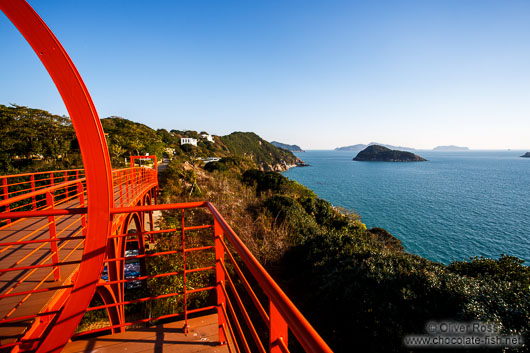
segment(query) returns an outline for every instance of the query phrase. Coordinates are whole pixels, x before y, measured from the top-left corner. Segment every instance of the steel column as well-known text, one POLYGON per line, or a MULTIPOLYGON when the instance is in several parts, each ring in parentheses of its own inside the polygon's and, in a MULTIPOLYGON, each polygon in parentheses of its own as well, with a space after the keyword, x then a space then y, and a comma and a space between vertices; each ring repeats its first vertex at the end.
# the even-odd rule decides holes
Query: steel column
POLYGON ((225 315, 225 310, 222 309, 226 307, 225 286, 225 276, 223 268, 224 262, 224 248, 222 244, 223 235, 223 231, 217 219, 214 219, 215 252, 216 268, 216 285, 217 305, 217 309, 219 333, 219 340, 222 344, 226 344, 228 341, 226 336, 224 327, 227 325, 227 319, 225 315))

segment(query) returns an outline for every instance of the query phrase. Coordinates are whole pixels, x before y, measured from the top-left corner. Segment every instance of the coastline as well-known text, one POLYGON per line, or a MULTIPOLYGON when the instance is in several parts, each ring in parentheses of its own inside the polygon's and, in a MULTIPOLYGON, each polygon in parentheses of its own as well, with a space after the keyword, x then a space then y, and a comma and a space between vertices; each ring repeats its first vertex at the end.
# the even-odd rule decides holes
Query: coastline
POLYGON ((526 164, 519 151, 492 151, 432 152, 425 155, 430 162, 424 164, 408 163, 353 163, 348 152, 328 150, 305 151, 304 158, 314 167, 302 170, 296 168, 286 171, 283 175, 311 189, 320 197, 337 206, 357 211, 366 227, 382 227, 402 241, 407 251, 430 260, 446 264, 479 256, 496 259, 503 253, 523 259, 526 265, 530 265, 530 247, 524 237, 530 227, 530 222, 524 214, 523 200, 530 198, 530 193, 517 176, 524 172, 526 164), (481 171, 486 169, 493 171, 485 176, 481 171), (484 185, 488 185, 488 193, 483 192, 484 185), (502 205, 494 200, 505 199, 502 205), (522 171, 509 173, 508 170, 522 171))

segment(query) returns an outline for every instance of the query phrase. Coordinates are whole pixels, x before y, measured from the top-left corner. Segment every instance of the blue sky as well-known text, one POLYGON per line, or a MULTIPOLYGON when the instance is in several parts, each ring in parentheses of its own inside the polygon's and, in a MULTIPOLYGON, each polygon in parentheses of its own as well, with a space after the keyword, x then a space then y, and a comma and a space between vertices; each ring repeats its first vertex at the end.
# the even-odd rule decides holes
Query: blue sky
MULTIPOLYGON (((479 149, 530 149, 530 1, 311 1, 268 0, 224 1, 77 1, 29 0, 31 4, 57 36, 73 60, 91 93, 100 117, 116 115, 157 128, 205 130, 219 136, 235 131, 254 131, 266 139, 299 145, 307 149, 327 149, 371 141, 422 148, 453 144, 479 149)), ((0 13, 0 41, 3 53, 0 57, 0 104, 12 103, 45 109, 57 114, 67 114, 53 83, 29 46, 4 15, 0 13)))

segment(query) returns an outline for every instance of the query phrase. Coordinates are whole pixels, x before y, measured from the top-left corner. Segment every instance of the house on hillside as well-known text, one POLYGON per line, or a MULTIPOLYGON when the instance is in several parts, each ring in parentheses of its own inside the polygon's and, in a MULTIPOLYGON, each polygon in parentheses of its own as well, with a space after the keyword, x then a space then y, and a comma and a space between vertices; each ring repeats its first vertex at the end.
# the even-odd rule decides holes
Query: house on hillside
POLYGON ((197 139, 191 138, 181 138, 180 144, 182 145, 189 144, 196 146, 197 146, 197 139))
POLYGON ((169 157, 171 157, 175 155, 175 150, 176 149, 167 147, 164 149, 164 153, 169 157))
POLYGON ((214 140, 212 135, 205 133, 201 134, 200 136, 210 142, 214 143, 214 140))

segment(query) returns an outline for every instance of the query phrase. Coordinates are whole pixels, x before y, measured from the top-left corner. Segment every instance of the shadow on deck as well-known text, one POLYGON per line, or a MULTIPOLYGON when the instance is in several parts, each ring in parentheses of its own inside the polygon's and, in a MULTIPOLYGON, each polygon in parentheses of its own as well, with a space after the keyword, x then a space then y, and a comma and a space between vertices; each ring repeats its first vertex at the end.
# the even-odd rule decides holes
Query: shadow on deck
POLYGON ((212 314, 194 318, 188 320, 189 330, 188 334, 183 333, 184 321, 180 321, 143 328, 132 329, 122 333, 91 338, 74 341, 67 344, 62 352, 64 353, 85 352, 125 352, 129 353, 138 352, 176 352, 183 353, 202 352, 207 353, 228 352, 227 345, 220 345, 218 339, 218 327, 217 314, 212 314))

